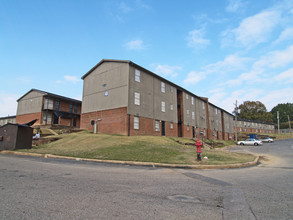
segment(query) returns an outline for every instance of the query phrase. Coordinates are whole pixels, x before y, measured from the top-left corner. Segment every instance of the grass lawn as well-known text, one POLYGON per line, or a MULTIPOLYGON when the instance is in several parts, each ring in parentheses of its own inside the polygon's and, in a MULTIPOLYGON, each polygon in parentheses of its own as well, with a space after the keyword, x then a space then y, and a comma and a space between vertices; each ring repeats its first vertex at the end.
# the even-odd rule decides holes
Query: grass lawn
MULTIPOLYGON (((50 154, 83 158, 110 160, 133 161, 150 162, 176 164, 187 164, 191 165, 200 164, 228 164, 253 161, 255 157, 251 155, 240 154, 213 149, 203 148, 202 157, 206 156, 210 159, 199 162, 195 160, 196 156, 196 151, 194 146, 180 144, 176 141, 178 138, 147 136, 125 136, 117 135, 95 134, 85 131, 82 132, 58 135, 63 138, 62 139, 46 144, 40 145, 34 148, 27 150, 18 150, 20 151, 44 154, 50 154)), ((181 143, 185 143, 190 141, 182 138, 181 143)))

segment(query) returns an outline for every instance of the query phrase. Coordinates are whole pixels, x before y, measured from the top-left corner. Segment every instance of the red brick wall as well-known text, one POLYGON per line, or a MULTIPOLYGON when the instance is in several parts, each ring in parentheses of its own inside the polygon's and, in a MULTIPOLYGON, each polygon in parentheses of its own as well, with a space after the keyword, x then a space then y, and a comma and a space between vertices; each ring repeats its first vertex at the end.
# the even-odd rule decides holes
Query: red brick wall
POLYGON ((193 132, 192 128, 193 130, 192 126, 188 126, 184 124, 183 123, 182 130, 182 137, 189 138, 193 138, 193 132))
POLYGON ((17 115, 16 118, 16 123, 20 124, 24 124, 29 122, 35 119, 39 119, 38 120, 34 125, 38 125, 42 124, 42 116, 41 112, 37 112, 39 113, 34 113, 21 115, 17 115))
MULTIPOLYGON (((155 120, 153 119, 141 117, 139 117, 139 129, 134 129, 134 116, 131 115, 130 118, 130 135, 144 135, 157 136, 161 136, 162 134, 162 123, 161 120, 159 124, 160 128, 160 131, 156 131, 155 128, 155 120)), ((177 123, 173 123, 173 128, 171 128, 171 122, 165 122, 165 136, 168 136, 177 137, 178 133, 178 127, 177 123)))
POLYGON ((73 126, 73 119, 71 119, 59 117, 59 121, 58 124, 60 125, 69 126, 73 126))
POLYGON ((92 131, 94 131, 94 125, 91 125, 91 121, 94 120, 97 125, 97 132, 100 133, 113 134, 117 134, 128 135, 128 126, 127 107, 122 107, 124 108, 120 108, 108 110, 85 113, 81 115, 81 120, 80 125, 81 129, 86 129, 92 131), (97 120, 100 119, 99 121, 97 120))

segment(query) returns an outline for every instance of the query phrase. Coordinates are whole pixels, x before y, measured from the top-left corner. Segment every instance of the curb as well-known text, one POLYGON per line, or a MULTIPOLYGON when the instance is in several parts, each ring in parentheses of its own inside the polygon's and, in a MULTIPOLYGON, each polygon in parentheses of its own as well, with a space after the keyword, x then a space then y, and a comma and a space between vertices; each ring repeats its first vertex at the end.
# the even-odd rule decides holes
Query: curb
POLYGON ((49 158, 64 159, 80 161, 84 161, 102 163, 116 164, 125 165, 146 166, 152 167, 154 168, 158 167, 159 168, 169 168, 190 169, 222 169, 237 168, 241 168, 254 166, 258 164, 259 160, 259 156, 257 155, 254 161, 243 163, 232 164, 220 165, 192 165, 170 164, 158 163, 146 162, 124 161, 109 160, 89 159, 85 158, 81 158, 62 156, 55 155, 49 154, 43 154, 31 153, 19 152, 11 151, 3 150, 5 151, 0 151, 0 154, 8 154, 24 156, 38 157, 49 158))

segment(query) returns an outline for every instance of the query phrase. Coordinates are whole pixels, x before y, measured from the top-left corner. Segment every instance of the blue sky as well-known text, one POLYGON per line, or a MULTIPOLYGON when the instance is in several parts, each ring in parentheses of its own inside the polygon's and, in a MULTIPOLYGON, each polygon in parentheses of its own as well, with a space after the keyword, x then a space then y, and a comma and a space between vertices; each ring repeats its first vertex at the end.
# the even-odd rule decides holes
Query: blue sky
POLYGON ((0 0, 0 117, 16 114, 17 99, 32 88, 38 89, 81 100, 82 94, 82 76, 103 58, 130 60, 143 67, 200 96, 207 97, 214 104, 232 113, 236 99, 240 105, 246 100, 263 102, 268 110, 280 103, 293 102, 293 0, 221 0, 159 0, 109 0, 105 1, 99 0, 57 0, 0 0))

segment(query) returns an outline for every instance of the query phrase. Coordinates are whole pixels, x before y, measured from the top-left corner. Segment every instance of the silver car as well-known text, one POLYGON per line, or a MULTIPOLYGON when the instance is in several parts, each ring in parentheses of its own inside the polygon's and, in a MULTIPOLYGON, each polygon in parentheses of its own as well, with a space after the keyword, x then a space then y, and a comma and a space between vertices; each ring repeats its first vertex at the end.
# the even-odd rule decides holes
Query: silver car
POLYGON ((256 139, 250 138, 248 139, 247 139, 243 141, 238 141, 237 144, 240 145, 253 145, 255 146, 264 144, 262 142, 262 141, 256 139))
POLYGON ((260 140, 263 142, 267 142, 271 143, 274 142, 274 139, 269 137, 265 137, 260 140))

